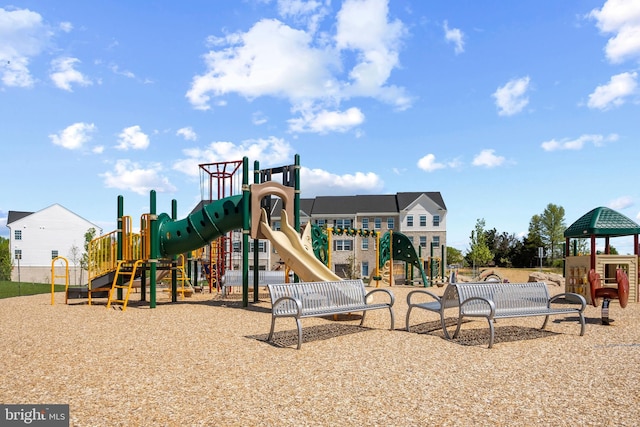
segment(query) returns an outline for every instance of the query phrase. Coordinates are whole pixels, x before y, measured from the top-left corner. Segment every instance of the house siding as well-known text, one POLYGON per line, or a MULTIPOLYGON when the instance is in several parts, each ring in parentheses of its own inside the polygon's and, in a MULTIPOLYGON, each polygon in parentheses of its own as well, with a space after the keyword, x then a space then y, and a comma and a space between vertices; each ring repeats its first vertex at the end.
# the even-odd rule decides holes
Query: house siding
POLYGON ((26 215, 7 224, 10 231, 10 247, 13 264, 12 277, 13 281, 46 283, 51 281, 51 265, 53 251, 57 251, 58 256, 66 257, 69 262, 71 284, 80 279, 80 272, 79 259, 75 260, 78 265, 73 263, 71 252, 74 246, 78 248, 78 258, 84 253, 85 233, 91 228, 96 228, 96 235, 100 235, 102 231, 100 227, 86 220, 58 204, 55 204, 39 211, 26 215), (21 251, 21 259, 16 259, 16 250, 21 251), (16 231, 19 231, 20 239, 16 239, 16 231))

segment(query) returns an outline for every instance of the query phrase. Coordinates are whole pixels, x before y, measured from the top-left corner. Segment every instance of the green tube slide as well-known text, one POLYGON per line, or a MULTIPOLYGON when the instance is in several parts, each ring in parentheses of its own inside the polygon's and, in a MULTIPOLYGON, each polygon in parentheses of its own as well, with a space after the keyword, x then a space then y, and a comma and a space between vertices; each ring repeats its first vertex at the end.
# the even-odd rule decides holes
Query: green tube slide
POLYGON ((243 195, 237 195, 214 201, 201 209, 180 220, 172 220, 170 216, 165 213, 158 215, 158 232, 159 252, 161 257, 177 255, 201 248, 213 240, 235 229, 243 229, 243 195))

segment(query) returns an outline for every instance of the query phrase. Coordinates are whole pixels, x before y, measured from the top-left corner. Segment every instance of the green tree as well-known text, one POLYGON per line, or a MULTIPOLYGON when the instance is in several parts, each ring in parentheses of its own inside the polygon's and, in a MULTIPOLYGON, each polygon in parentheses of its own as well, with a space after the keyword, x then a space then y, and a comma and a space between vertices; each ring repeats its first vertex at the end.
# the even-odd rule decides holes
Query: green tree
POLYGON ((563 207, 549 203, 540 217, 540 227, 542 242, 544 243, 544 247, 548 249, 551 263, 557 258, 562 256, 560 243, 564 241, 564 232, 566 228, 565 219, 565 211, 563 207))
POLYGON ((461 251, 458 249, 451 247, 447 246, 446 250, 447 258, 447 263, 450 264, 459 265, 463 263, 464 258, 461 251))
POLYGON ((9 239, 0 236, 0 281, 11 281, 12 260, 9 244, 9 239))
POLYGON ((478 266, 485 266, 495 257, 487 245, 486 239, 485 224, 485 219, 477 219, 475 229, 471 232, 470 241, 470 248, 465 257, 474 268, 478 266))
POLYGON ((88 229, 84 236, 85 240, 84 247, 84 251, 81 256, 80 263, 81 268, 80 275, 80 283, 84 282, 83 281, 83 271, 88 270, 89 257, 88 255, 90 242, 96 237, 97 230, 93 227, 88 229))

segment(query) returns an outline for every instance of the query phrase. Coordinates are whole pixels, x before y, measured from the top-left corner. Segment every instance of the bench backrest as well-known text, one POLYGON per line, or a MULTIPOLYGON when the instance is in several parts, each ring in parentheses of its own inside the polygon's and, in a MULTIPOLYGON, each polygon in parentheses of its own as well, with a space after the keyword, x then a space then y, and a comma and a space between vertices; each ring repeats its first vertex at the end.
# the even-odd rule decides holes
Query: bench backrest
MULTIPOLYGON (((549 297, 548 289, 546 284, 542 282, 514 283, 489 282, 457 283, 456 285, 460 301, 464 301, 472 297, 481 297, 495 302, 496 313, 514 311, 529 311, 544 310, 548 307, 549 297)), ((486 311, 486 304, 470 302, 464 306, 465 313, 482 312, 486 311)))
MULTIPOLYGON (((272 305, 281 297, 291 297, 299 299, 303 304, 303 310, 308 309, 330 308, 356 306, 364 304, 366 292, 362 280, 348 280, 325 282, 309 282, 274 284, 267 284, 272 305)), ((285 311, 295 310, 292 302, 291 304, 284 304, 281 308, 285 311)))
MULTIPOLYGON (((258 279, 259 285, 264 286, 270 283, 276 284, 285 282, 285 270, 258 270, 258 279)), ((223 276, 221 282, 224 286, 242 285, 242 270, 227 270, 223 276)), ((248 274, 249 279, 249 284, 253 284, 253 272, 251 269, 248 274)), ((291 279, 293 274, 291 273, 291 279)))

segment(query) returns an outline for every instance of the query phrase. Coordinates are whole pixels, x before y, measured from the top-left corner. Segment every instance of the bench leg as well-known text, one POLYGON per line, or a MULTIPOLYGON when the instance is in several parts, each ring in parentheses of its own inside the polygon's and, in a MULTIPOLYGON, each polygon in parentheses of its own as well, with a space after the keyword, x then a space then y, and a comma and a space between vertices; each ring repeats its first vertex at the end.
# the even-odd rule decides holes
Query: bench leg
POLYGON ((301 322, 299 318, 295 318, 298 332, 298 341, 297 348, 298 350, 301 349, 302 339, 302 329, 301 322))
POLYGON ((405 324, 406 322, 406 331, 409 332, 410 332, 410 315, 413 307, 410 304, 409 306, 406 315, 406 319, 405 324))
POLYGON ((488 348, 492 348, 494 341, 494 333, 495 335, 494 325, 492 319, 488 319, 489 326, 490 332, 490 336, 489 341, 488 348))
POLYGON ((546 315, 542 326, 541 329, 543 330, 545 329, 548 322, 548 320, 550 316, 548 315, 546 315))
POLYGON ((272 316, 271 326, 269 335, 268 336, 267 341, 272 341, 272 338, 274 333, 275 321, 276 317, 274 316, 272 316))

